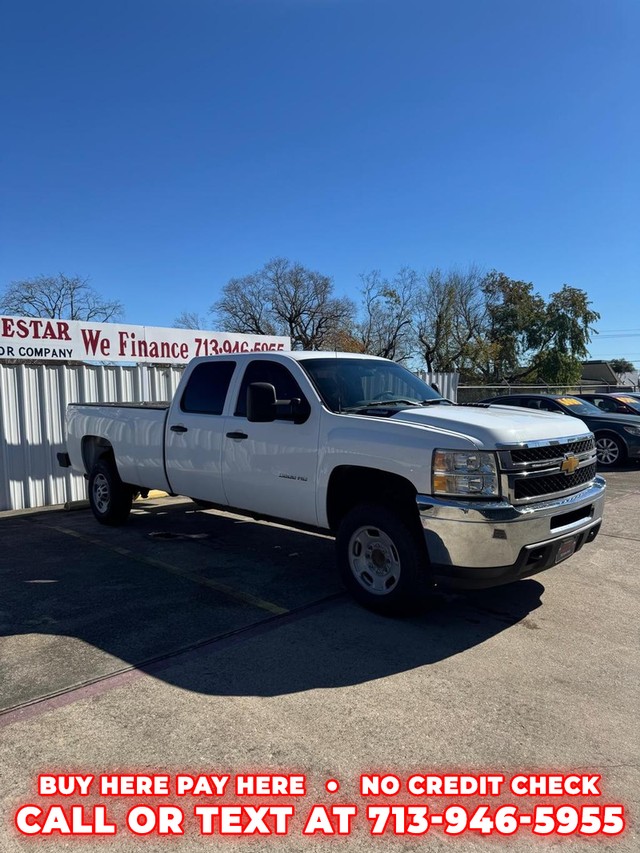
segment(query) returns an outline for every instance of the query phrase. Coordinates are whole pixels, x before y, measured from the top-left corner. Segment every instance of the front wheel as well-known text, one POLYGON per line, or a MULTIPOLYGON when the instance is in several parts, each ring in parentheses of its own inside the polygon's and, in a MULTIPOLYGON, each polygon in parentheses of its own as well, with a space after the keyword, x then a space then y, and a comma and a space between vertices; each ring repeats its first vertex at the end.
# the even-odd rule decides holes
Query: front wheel
POLYGON ((626 456, 626 449, 622 441, 613 435, 604 434, 596 437, 596 441, 597 461, 601 466, 612 467, 623 462, 626 456))
POLYGON ((397 513, 383 506, 365 505, 354 508, 346 515, 339 528, 336 540, 337 559, 343 583, 359 603, 370 609, 390 615, 399 615, 413 609, 424 593, 427 565, 426 549, 417 524, 413 525, 397 513))
POLYGON ((130 514, 134 490, 121 481, 114 463, 110 463, 103 459, 99 459, 95 464, 89 476, 88 492, 90 507, 95 517, 100 523, 111 526, 115 526, 123 524, 130 514))

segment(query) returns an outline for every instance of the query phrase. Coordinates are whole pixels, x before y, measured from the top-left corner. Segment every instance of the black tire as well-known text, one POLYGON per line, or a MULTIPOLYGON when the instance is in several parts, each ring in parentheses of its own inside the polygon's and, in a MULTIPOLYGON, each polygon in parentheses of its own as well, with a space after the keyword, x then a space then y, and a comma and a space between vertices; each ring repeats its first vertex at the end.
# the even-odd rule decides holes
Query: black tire
POLYGON ((131 511, 134 489, 121 481, 114 463, 102 458, 96 462, 89 476, 88 491, 89 502, 95 518, 102 524, 110 526, 116 526, 124 524, 127 520, 131 511))
POLYGON ((384 506, 372 504, 355 507, 342 520, 336 538, 337 562, 344 585, 358 602, 367 608, 388 615, 402 615, 414 611, 423 603, 430 588, 428 581, 428 559, 425 545, 417 520, 413 523, 395 511, 384 506))
POLYGON ((621 464, 626 460, 627 452, 626 446, 622 440, 613 434, 609 433, 596 434, 597 463, 602 467, 611 468, 621 464))

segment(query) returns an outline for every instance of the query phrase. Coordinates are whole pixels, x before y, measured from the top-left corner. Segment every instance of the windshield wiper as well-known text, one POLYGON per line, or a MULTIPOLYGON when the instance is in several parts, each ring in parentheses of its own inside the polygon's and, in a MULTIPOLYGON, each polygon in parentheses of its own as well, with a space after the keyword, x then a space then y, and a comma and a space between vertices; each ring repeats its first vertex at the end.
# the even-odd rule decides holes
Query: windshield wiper
MULTIPOLYGON (((391 407, 399 405, 414 406, 420 406, 423 404, 419 401, 413 400, 409 400, 405 398, 399 398, 397 399, 373 401, 360 405, 354 407, 350 407, 349 411, 357 411, 374 407, 391 407)), ((345 412, 347 409, 343 409, 345 412)))
POLYGON ((344 407, 339 411, 355 413, 361 412, 374 407, 387 408, 392 408, 401 405, 407 407, 422 407, 428 405, 442 404, 449 405, 455 405, 445 398, 439 398, 419 401, 405 398, 398 398, 387 400, 376 400, 350 407, 344 407))

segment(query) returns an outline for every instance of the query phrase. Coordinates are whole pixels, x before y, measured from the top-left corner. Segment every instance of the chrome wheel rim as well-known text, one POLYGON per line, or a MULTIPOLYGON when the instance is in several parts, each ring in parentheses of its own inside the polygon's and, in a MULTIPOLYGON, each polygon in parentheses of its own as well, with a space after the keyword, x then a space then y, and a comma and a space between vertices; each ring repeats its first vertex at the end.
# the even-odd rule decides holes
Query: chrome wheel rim
POLYGON ((616 463, 620 455, 619 447, 613 439, 607 438, 599 438, 596 443, 598 462, 605 465, 611 465, 616 463))
POLYGON ((374 526, 359 527, 350 538, 348 551, 349 565, 352 573, 359 585, 369 592, 378 595, 386 595, 393 591, 397 586, 400 579, 401 568, 400 559, 397 549, 390 537, 383 531, 374 526))
POLYGON ((102 474, 97 474, 95 478, 94 478, 92 490, 94 503, 98 511, 102 514, 108 511, 110 497, 109 484, 107 478, 102 474))

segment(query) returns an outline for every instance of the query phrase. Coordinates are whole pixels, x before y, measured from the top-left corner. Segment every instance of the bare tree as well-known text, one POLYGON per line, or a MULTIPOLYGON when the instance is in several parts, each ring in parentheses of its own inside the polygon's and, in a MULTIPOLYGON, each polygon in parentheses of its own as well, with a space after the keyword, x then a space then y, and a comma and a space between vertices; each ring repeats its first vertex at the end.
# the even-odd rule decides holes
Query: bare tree
POLYGON ((336 339, 352 328, 355 308, 350 299, 333 297, 333 282, 329 277, 283 258, 271 259, 261 270, 244 277, 231 279, 224 287, 222 298, 212 306, 212 310, 225 330, 245 333, 289 335, 293 348, 310 349, 332 348, 336 339))
POLYGON ((115 300, 105 300, 90 286, 88 278, 68 277, 62 274, 55 276, 39 276, 33 279, 12 282, 8 285, 0 299, 0 312, 9 315, 32 317, 46 317, 73 320, 90 320, 102 322, 121 319, 124 313, 122 304, 115 300))
POLYGON ((473 356, 476 347, 482 344, 483 331, 485 327, 486 307, 481 287, 482 279, 479 270, 472 266, 467 271, 453 270, 445 273, 436 268, 427 275, 417 293, 415 320, 416 335, 428 370, 449 371, 462 368, 473 356))
POLYGON ((413 333, 412 324, 414 307, 419 281, 417 272, 403 266, 391 282, 382 278, 379 270, 362 275, 362 315, 357 327, 357 336, 363 352, 399 361, 405 360, 411 356, 413 347, 412 341, 413 333))
POLYGON ((223 288, 221 299, 214 303, 211 309, 223 330, 240 333, 251 334, 272 335, 277 333, 271 314, 269 300, 265 290, 265 283, 259 273, 238 278, 231 278, 223 288))
POLYGON ((329 277, 308 269, 297 263, 292 264, 282 259, 277 259, 266 265, 267 275, 271 284, 270 289, 271 309, 278 325, 290 336, 294 346, 303 349, 326 349, 335 331, 348 329, 353 321, 355 308, 350 299, 333 297, 333 283, 329 277))
POLYGON ((201 315, 197 312, 192 312, 184 311, 174 320, 173 327, 175 328, 191 330, 205 330, 211 324, 201 315))

